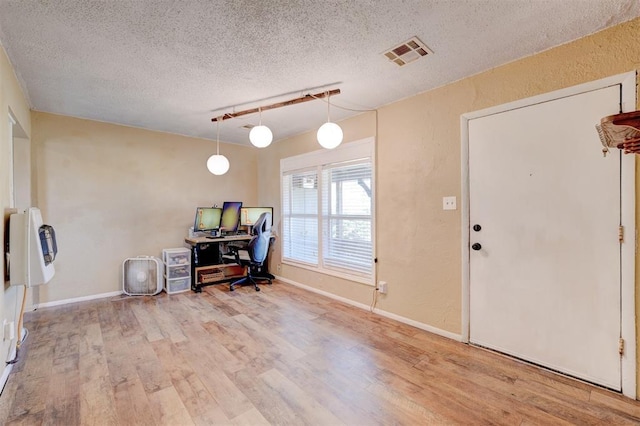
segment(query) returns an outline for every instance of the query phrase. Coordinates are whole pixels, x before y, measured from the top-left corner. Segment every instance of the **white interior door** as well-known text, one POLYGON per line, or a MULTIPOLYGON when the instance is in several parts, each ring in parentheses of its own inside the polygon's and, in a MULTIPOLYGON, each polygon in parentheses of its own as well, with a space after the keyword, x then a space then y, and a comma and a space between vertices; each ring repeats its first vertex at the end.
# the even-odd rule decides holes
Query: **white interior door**
POLYGON ((621 369, 618 345, 621 329, 620 245, 618 239, 620 216, 620 161, 617 149, 603 159, 594 125, 604 116, 619 113, 620 86, 614 86, 475 119, 469 120, 469 199, 470 243, 482 245, 469 252, 469 341, 614 389, 621 390, 621 369), (474 225, 480 225, 480 231, 473 230, 474 225))

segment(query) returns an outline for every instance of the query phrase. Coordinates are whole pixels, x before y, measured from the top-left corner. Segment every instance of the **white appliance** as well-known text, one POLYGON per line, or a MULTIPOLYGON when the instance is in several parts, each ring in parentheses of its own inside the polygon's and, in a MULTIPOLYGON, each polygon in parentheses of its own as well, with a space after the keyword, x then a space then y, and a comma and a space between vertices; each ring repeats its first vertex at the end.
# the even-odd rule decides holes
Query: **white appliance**
POLYGON ((155 257, 147 256, 138 256, 138 257, 126 259, 123 263, 122 270, 123 292, 128 295, 154 295, 160 293, 163 288, 163 283, 161 265, 161 261, 155 257))
POLYGON ((10 216, 9 235, 9 272, 11 285, 23 285, 30 287, 48 283, 54 277, 55 271, 53 263, 57 253, 57 244, 54 229, 50 226, 43 223, 41 213, 38 208, 32 207, 21 213, 15 213, 10 216))

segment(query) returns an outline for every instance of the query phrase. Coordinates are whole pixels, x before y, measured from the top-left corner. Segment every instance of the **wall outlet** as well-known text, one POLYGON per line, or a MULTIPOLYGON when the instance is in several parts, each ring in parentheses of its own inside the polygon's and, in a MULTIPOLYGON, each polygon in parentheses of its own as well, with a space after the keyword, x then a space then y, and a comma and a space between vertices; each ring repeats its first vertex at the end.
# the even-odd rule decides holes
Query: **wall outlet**
POLYGON ((278 273, 280 273, 282 268, 282 264, 278 263, 280 264, 277 264, 276 269, 278 273))
POLYGON ((455 210, 457 209, 457 205, 456 198, 455 196, 450 196, 446 197, 443 197, 443 210, 455 210))
POLYGON ((378 284, 377 288, 378 292, 382 294, 386 294, 387 292, 387 282, 383 281, 379 281, 378 284))

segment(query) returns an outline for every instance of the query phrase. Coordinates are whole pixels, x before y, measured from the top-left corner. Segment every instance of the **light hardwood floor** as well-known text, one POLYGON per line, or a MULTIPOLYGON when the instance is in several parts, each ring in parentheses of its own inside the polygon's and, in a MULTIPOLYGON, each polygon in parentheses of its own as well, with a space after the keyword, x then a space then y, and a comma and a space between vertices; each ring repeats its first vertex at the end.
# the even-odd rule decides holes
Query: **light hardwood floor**
POLYGON ((25 315, 29 335, 0 400, 0 424, 113 425, 146 425, 287 424, 296 425, 547 424, 640 424, 640 403, 610 392, 477 348, 455 342, 279 282, 258 292, 247 286, 230 293, 226 285, 205 288, 202 294, 188 293, 150 297, 120 297, 43 309, 25 315))

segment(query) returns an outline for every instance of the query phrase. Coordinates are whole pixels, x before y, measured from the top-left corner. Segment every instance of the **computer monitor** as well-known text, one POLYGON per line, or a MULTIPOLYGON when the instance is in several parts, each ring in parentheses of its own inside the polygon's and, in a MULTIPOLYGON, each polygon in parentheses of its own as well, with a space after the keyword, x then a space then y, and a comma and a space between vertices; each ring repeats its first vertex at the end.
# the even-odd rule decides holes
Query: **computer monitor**
POLYGON ((240 217, 240 226, 252 226, 262 213, 266 212, 271 213, 271 226, 273 226, 273 207, 242 207, 240 217))
POLYGON ((194 221, 194 231, 199 232, 205 232, 218 231, 221 225, 222 211, 222 208, 212 207, 198 207, 196 210, 195 220, 194 221))
POLYGON ((225 201, 222 208, 221 231, 228 233, 232 233, 237 231, 239 225, 240 219, 240 211, 242 206, 242 202, 231 202, 225 201))

